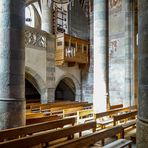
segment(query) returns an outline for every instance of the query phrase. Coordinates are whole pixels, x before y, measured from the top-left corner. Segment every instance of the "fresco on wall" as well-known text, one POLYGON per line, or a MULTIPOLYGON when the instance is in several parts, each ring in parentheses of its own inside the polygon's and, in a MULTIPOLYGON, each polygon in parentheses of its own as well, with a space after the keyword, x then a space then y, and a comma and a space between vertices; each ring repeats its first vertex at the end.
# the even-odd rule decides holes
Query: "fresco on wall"
POLYGON ((109 0, 109 8, 112 14, 113 13, 117 13, 121 11, 122 9, 122 0, 109 0))
POLYGON ((110 102, 113 106, 113 104, 117 104, 118 101, 119 105, 121 103, 123 103, 124 94, 124 90, 125 84, 124 86, 125 69, 124 70, 125 64, 124 60, 125 58, 124 41, 124 37, 117 37, 113 38, 110 38, 109 43, 109 86, 110 98, 110 102))
POLYGON ((124 54, 125 56, 125 51, 123 47, 124 47, 123 37, 117 37, 119 38, 114 38, 109 40, 109 59, 112 60, 114 58, 120 58, 118 59, 123 58, 124 54))
POLYGON ((131 40, 132 32, 131 25, 132 21, 130 21, 131 16, 127 13, 129 9, 129 4, 133 4, 126 0, 109 0, 109 28, 109 56, 108 54, 109 60, 109 93, 110 101, 111 105, 123 103, 125 107, 126 106, 129 106, 129 102, 132 96, 131 92, 132 82, 132 67, 131 63, 132 59, 131 55, 132 53, 131 40))
POLYGON ((109 58, 116 56, 117 52, 117 50, 120 46, 120 40, 118 39, 113 39, 109 41, 109 58))

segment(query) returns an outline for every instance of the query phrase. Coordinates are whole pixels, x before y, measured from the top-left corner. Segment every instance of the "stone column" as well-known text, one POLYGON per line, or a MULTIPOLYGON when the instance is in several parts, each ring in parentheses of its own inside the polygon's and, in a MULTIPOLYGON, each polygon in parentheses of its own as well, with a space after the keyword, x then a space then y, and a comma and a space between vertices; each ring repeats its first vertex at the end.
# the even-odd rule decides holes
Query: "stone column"
POLYGON ((134 105, 134 99, 133 94, 134 96, 133 89, 133 82, 134 84, 133 77, 133 62, 134 64, 133 57, 133 40, 134 42, 133 35, 133 27, 134 29, 133 22, 133 10, 132 12, 133 6, 133 0, 124 0, 125 6, 125 43, 124 48, 125 46, 125 93, 124 91, 125 95, 125 99, 124 97, 123 102, 124 107, 128 107, 129 106, 134 105))
POLYGON ((46 71, 46 84, 47 88, 46 93, 47 99, 47 103, 49 102, 53 102, 55 99, 55 36, 51 35, 48 35, 47 40, 47 53, 46 58, 47 56, 46 71))
POLYGON ((52 0, 42 0, 42 30, 43 30, 51 34, 53 34, 52 17, 53 13, 52 15, 53 9, 52 0))
POLYGON ((148 1, 146 0, 140 0, 138 1, 139 5, 138 24, 138 39, 139 37, 138 46, 139 50, 138 57, 139 63, 138 68, 139 86, 138 106, 138 115, 137 130, 136 134, 137 138, 137 148, 143 148, 147 147, 148 143, 148 48, 148 40, 147 42, 148 36, 148 1))
POLYGON ((52 19, 53 13, 52 15, 53 9, 53 4, 52 0, 42 0, 42 30, 47 31, 45 32, 50 33, 47 36, 47 42, 46 55, 47 59, 46 68, 46 90, 41 95, 45 97, 42 99, 42 103, 46 103, 55 101, 54 100, 55 88, 55 37, 51 34, 53 34, 53 28, 52 19))
MULTIPOLYGON (((94 57, 93 38, 93 12, 94 11, 90 10, 92 12, 89 12, 89 23, 90 39, 89 54, 89 58, 90 58, 88 67, 86 67, 86 68, 82 70, 82 101, 87 101, 91 103, 93 102, 93 90, 94 84, 93 79, 94 81, 93 76, 94 76, 93 73, 93 68, 94 64, 93 61, 94 57)), ((90 2, 93 3, 93 1, 90 2)))
POLYGON ((1 19, 0 28, 0 129, 4 129, 9 128, 20 126, 25 124, 25 90, 25 62, 24 51, 25 53, 24 46, 24 34, 25 12, 25 1, 23 0, 0 0, 0 21, 1 19))
POLYGON ((107 105, 106 101, 107 103, 106 83, 106 79, 107 61, 107 43, 108 45, 107 38, 107 8, 108 0, 94 0, 94 25, 93 30, 94 28, 94 35, 93 33, 94 39, 94 84, 93 101, 94 111, 97 112, 101 112, 106 110, 107 105))

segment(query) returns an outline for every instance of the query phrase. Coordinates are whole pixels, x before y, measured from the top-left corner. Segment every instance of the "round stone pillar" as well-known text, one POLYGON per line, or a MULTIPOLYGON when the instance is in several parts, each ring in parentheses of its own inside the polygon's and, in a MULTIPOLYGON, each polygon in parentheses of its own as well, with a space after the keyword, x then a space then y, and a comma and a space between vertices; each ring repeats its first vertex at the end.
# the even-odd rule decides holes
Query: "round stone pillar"
POLYGON ((138 52, 139 50, 138 57, 139 63, 138 72, 139 82, 139 86, 138 107, 138 113, 137 132, 137 148, 145 148, 148 143, 148 48, 148 40, 147 42, 148 34, 148 1, 146 0, 140 0, 138 1, 139 5, 138 24, 138 39, 139 37, 138 46, 138 52))
POLYGON ((46 56, 47 60, 46 67, 46 91, 45 89, 42 93, 42 103, 44 103, 53 102, 55 97, 54 98, 55 90, 55 37, 51 34, 53 34, 53 20, 52 22, 53 16, 53 1, 51 0, 43 0, 41 1, 42 3, 42 30, 47 31, 45 32, 49 33, 49 34, 47 38, 47 47, 46 52, 47 52, 46 56))
POLYGON ((107 102, 106 84, 106 80, 107 62, 107 43, 108 45, 107 38, 107 0, 94 0, 94 18, 93 20, 94 24, 93 29, 94 29, 93 33, 94 45, 94 84, 93 97, 93 101, 94 111, 97 112, 101 112, 106 110, 107 108, 107 102))
POLYGON ((52 22, 54 21, 52 21, 53 17, 52 18, 53 14, 52 15, 53 11, 53 6, 52 2, 53 4, 52 0, 43 0, 42 3, 42 30, 43 30, 51 34, 53 34, 53 26, 52 22))
POLYGON ((0 130, 4 129, 9 128, 20 126, 25 124, 25 92, 25 80, 24 75, 25 77, 25 72, 24 68, 25 66, 24 47, 24 34, 25 12, 25 1, 23 0, 0 0, 0 21, 1 19, 0 26, 0 130))

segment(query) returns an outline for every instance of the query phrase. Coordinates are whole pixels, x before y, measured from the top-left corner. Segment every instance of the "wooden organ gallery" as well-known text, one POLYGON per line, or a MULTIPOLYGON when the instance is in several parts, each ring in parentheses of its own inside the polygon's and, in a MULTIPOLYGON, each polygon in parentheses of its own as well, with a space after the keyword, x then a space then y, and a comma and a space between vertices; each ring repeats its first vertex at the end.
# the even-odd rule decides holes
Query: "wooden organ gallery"
POLYGON ((88 64, 88 60, 89 46, 89 42, 86 40, 85 40, 78 38, 72 36, 67 34, 58 34, 56 38, 56 65, 61 66, 59 65, 63 65, 65 63, 72 63, 70 62, 81 64, 88 64))

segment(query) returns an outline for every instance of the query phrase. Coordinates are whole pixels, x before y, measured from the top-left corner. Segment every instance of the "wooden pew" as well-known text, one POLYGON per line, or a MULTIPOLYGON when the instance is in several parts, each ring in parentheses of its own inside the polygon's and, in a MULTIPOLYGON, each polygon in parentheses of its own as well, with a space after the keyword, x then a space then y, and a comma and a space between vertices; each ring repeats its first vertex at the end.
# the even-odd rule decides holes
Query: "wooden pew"
POLYGON ((58 112, 58 108, 61 109, 61 112, 64 108, 64 107, 68 107, 69 106, 70 107, 75 106, 73 107, 78 106, 84 106, 88 105, 88 102, 80 102, 72 101, 74 102, 68 101, 64 102, 66 101, 62 102, 52 103, 44 104, 40 104, 31 106, 31 109, 29 110, 33 111, 31 110, 35 111, 42 112, 46 111, 47 113, 47 111, 50 112, 51 108, 55 108, 56 111, 56 107, 58 112), (63 109, 62 108, 63 106, 63 109))
POLYGON ((84 109, 86 110, 77 111, 77 124, 82 123, 84 123, 91 120, 94 120, 94 116, 93 109, 84 109))
POLYGON ((66 101, 64 101, 62 102, 50 103, 46 104, 42 104, 40 107, 40 108, 42 112, 46 111, 50 111, 51 108, 53 108, 65 106, 70 105, 77 104, 80 102, 68 101, 64 102, 66 101))
POLYGON ((26 109, 30 109, 32 107, 30 106, 36 105, 40 105, 42 103, 37 102, 39 103, 26 103, 26 109))
POLYGON ((110 110, 123 108, 123 104, 116 104, 118 105, 114 105, 110 106, 110 110))
POLYGON ((26 117, 27 121, 28 119, 37 118, 45 117, 46 115, 42 113, 35 113, 30 112, 26 113, 26 117))
POLYGON ((65 109, 77 107, 86 107, 84 108, 89 107, 91 107, 89 106, 91 105, 86 102, 74 102, 76 103, 62 105, 60 106, 56 106, 50 107, 52 106, 47 106, 41 107, 41 111, 47 110, 45 111, 49 110, 47 111, 51 112, 52 116, 54 114, 61 114, 62 116, 63 110, 64 109, 65 109))
MULTIPOLYGON (((125 129, 129 128, 130 127, 135 127, 137 120, 136 119, 134 120, 129 121, 126 123, 122 124, 122 126, 124 130, 123 134, 125 134, 125 129)), ((134 138, 133 137, 133 139, 134 139, 134 138)), ((132 141, 133 141, 133 140, 132 139, 132 141)))
POLYGON ((44 108, 45 107, 46 109, 46 106, 51 107, 56 107, 66 105, 68 104, 79 103, 75 101, 63 101, 61 102, 52 102, 47 104, 43 104, 39 103, 30 104, 30 110, 33 111, 37 111, 37 110, 41 112, 41 107, 44 108))
POLYGON ((48 116, 36 118, 32 118, 26 119, 26 125, 39 123, 43 122, 56 120, 61 119, 61 117, 57 115, 50 115, 52 116, 48 116))
MULTIPOLYGON (((74 139, 60 143, 56 145, 54 145, 50 148, 78 148, 89 147, 93 145, 97 142, 101 140, 105 140, 103 139, 114 136, 117 134, 120 134, 121 138, 124 138, 122 134, 123 130, 123 127, 121 126, 116 126, 109 129, 107 129, 100 131, 98 131, 88 135, 75 139, 74 139)), ((113 144, 112 142, 112 148, 115 148, 117 143, 121 145, 121 146, 126 145, 131 145, 131 143, 132 141, 124 139, 118 139, 120 140, 116 140, 113 144)), ((106 144, 105 148, 107 146, 106 144)))
POLYGON ((125 113, 118 115, 113 116, 113 124, 114 126, 118 124, 116 123, 121 120, 131 118, 136 116, 137 115, 137 111, 130 111, 132 112, 125 113))
POLYGON ((97 124, 101 126, 102 129, 105 128, 106 125, 112 123, 113 123, 113 120, 112 116, 123 112, 128 112, 129 111, 129 107, 127 107, 125 108, 115 109, 104 112, 99 113, 95 113, 94 116, 95 121, 96 119, 97 124))
POLYGON ((83 105, 84 109, 93 109, 93 103, 88 103, 83 105))
POLYGON ((135 120, 128 121, 127 123, 122 124, 122 127, 125 129, 129 127, 134 126, 136 125, 137 119, 133 119, 135 120))
POLYGON ((77 107, 70 108, 64 109, 63 110, 63 118, 70 117, 72 116, 76 118, 77 116, 77 111, 83 110, 84 109, 83 106, 79 106, 77 107))
POLYGON ((26 148, 34 146, 45 143, 53 141, 61 138, 68 137, 75 134, 76 133, 77 133, 87 130, 92 129, 94 133, 96 129, 96 122, 88 122, 90 123, 81 124, 71 127, 69 127, 53 131, 46 132, 38 134, 35 134, 27 137, 23 137, 19 139, 16 139, 0 143, 0 147, 3 148, 13 147, 16 148, 20 148, 21 145, 24 148, 26 148))
POLYGON ((0 141, 1 141, 19 138, 19 137, 23 137, 27 135, 31 135, 35 133, 47 130, 56 129, 54 128, 64 127, 66 125, 70 125, 74 126, 75 122, 75 118, 70 118, 66 119, 61 119, 54 121, 40 123, 24 126, 19 127, 15 128, 8 129, 0 131, 0 141))
POLYGON ((120 110, 118 109, 114 110, 112 110, 104 112, 99 113, 95 113, 94 115, 95 121, 96 119, 97 124, 101 126, 101 129, 105 128, 106 125, 112 123, 113 121, 113 119, 109 116, 111 116, 118 113, 120 110), (106 118, 107 119, 104 118, 105 116, 106 118))
POLYGON ((64 110, 68 109, 66 110, 73 108, 84 108, 80 105, 78 104, 70 105, 72 104, 64 106, 63 106, 51 108, 50 110, 52 115, 57 114, 63 116, 63 110, 64 110))

